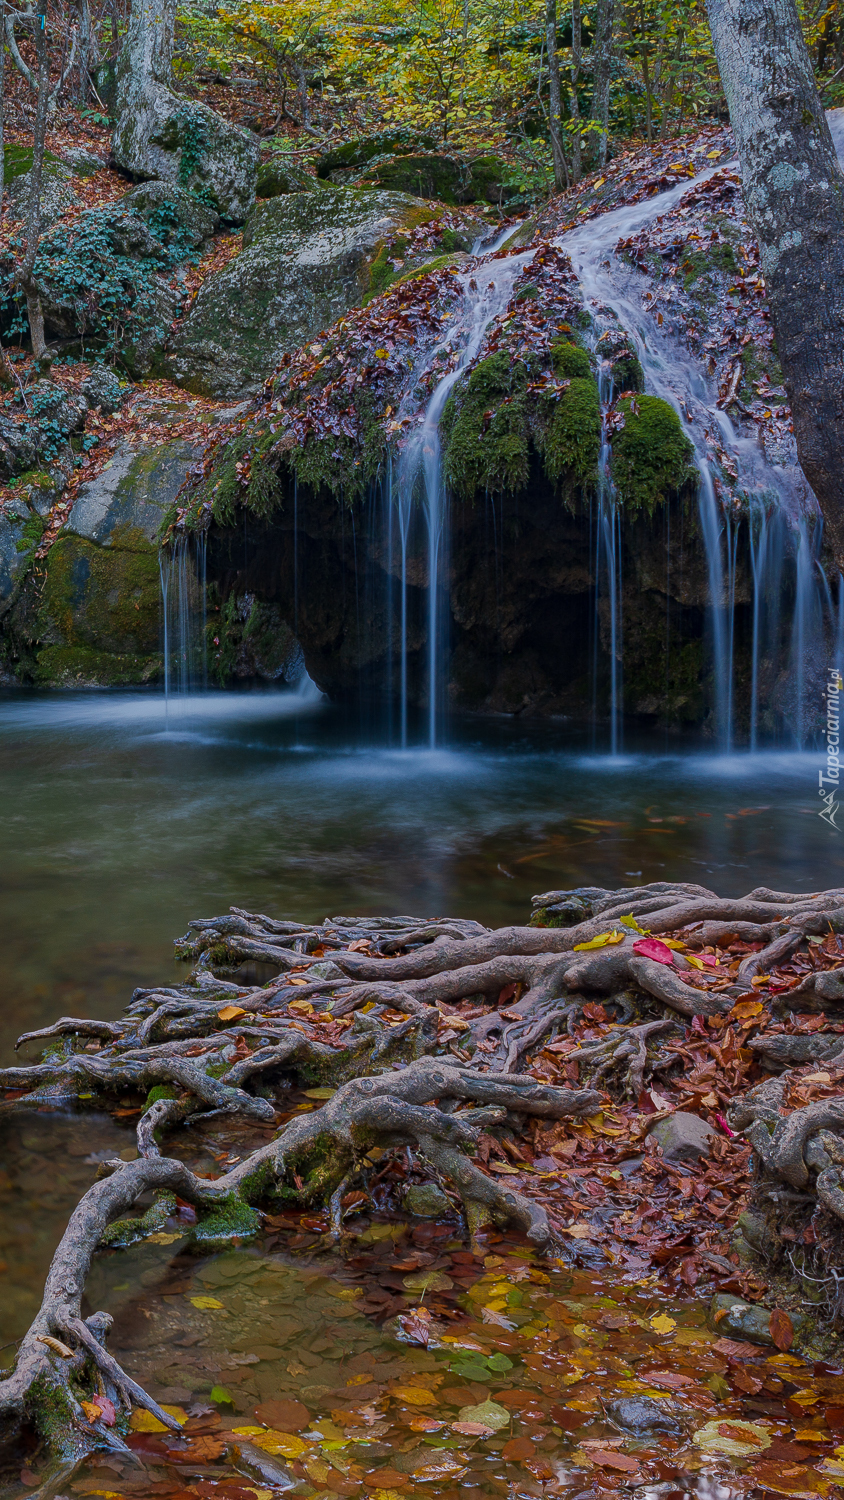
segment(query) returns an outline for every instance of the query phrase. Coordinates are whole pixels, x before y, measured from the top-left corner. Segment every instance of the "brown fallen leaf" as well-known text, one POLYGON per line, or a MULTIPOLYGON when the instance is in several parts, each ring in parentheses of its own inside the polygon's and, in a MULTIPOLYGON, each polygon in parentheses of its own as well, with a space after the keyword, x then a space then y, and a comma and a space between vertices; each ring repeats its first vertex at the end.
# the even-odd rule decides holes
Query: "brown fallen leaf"
POLYGON ((535 1444, 525 1436, 518 1436, 509 1440, 502 1450, 502 1456, 509 1461, 523 1461, 535 1455, 535 1444))
POLYGON ((638 1460, 628 1455, 605 1449, 590 1449, 588 1456, 592 1462, 603 1467, 607 1467, 622 1472, 629 1473, 638 1472, 638 1460))
POLYGON ((791 1347, 794 1337, 794 1329, 790 1317, 780 1309, 776 1308, 771 1311, 770 1322, 770 1330, 773 1341, 777 1348, 785 1352, 791 1347))

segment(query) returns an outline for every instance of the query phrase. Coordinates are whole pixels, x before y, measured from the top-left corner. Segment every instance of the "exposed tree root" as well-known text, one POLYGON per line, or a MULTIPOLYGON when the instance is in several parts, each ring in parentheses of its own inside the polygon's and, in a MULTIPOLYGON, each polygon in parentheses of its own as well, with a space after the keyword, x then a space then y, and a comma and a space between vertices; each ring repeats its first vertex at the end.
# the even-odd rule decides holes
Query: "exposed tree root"
MULTIPOLYGON (((123 1447, 116 1430, 88 1417, 80 1402, 98 1390, 124 1412, 139 1404, 174 1426, 106 1351, 107 1315, 80 1316, 85 1282, 97 1246, 128 1244, 161 1226, 176 1195, 195 1208, 202 1228, 218 1223, 239 1234, 255 1232, 263 1209, 285 1203, 328 1207, 328 1237, 343 1239, 343 1200, 358 1181, 366 1183, 370 1153, 407 1149, 457 1191, 472 1239, 488 1224, 517 1224, 536 1245, 550 1245, 554 1237, 544 1207, 487 1172, 474 1157, 480 1134, 597 1111, 600 1085, 637 1099, 658 1059, 648 1050, 650 1039, 725 1015, 740 997, 757 996, 759 973, 788 958, 809 934, 844 931, 844 891, 796 896, 760 889, 731 902, 695 885, 658 883, 621 892, 587 889, 536 897, 532 925, 491 930, 464 920, 334 918, 313 927, 241 911, 192 923, 177 952, 195 967, 184 986, 136 990, 121 1022, 106 1023, 66 1017, 18 1042, 47 1044, 42 1061, 0 1070, 0 1086, 15 1094, 3 1108, 16 1110, 93 1095, 100 1103, 128 1092, 146 1104, 137 1128, 139 1161, 107 1163, 74 1212, 50 1269, 41 1308, 21 1345, 13 1375, 0 1384, 0 1413, 33 1420, 66 1464, 96 1447, 123 1447), (162 1136, 217 1112, 260 1124, 273 1122, 290 1080, 335 1088, 321 1109, 297 1115, 244 1161, 213 1181, 198 1176, 162 1147, 162 1136), (610 1030, 567 1054, 584 1088, 545 1085, 521 1067, 557 1036, 567 1037, 597 996, 622 1012, 610 1030), (699 949, 716 934, 763 945, 724 978, 678 954, 676 964, 636 951, 644 932, 681 935, 699 949), (258 964, 271 968, 266 984, 236 982, 258 964), (154 1204, 140 1217, 132 1210, 151 1192, 154 1204)), ((767 1180, 804 1194, 808 1186, 828 1212, 844 1220, 844 1102, 827 1101, 780 1116, 788 1075, 752 1090, 734 1110, 734 1129, 746 1129, 767 1180)), ((760 1037, 756 1050, 767 1067, 779 1068, 844 1053, 844 1037, 760 1037)), ((787 1006, 844 1007, 844 968, 814 971, 779 999, 787 1006)))

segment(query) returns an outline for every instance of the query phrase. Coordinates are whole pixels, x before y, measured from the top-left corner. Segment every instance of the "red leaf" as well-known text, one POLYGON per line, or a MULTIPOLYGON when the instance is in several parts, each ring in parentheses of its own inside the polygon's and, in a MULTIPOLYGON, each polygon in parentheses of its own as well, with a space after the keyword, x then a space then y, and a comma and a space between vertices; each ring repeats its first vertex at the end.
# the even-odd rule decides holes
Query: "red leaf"
POLYGON ((101 1418, 105 1425, 110 1426, 114 1425, 116 1418, 116 1411, 112 1402, 104 1396, 96 1396, 92 1404, 96 1405, 100 1409, 101 1418))
POLYGON ((777 1348, 786 1352, 792 1345, 794 1336, 794 1329, 790 1317, 783 1311, 775 1308, 771 1313, 770 1320, 770 1328, 771 1336, 777 1348))
POLYGON ((644 938, 633 943, 633 953, 669 966, 673 966, 672 950, 659 940, 654 938, 644 938))

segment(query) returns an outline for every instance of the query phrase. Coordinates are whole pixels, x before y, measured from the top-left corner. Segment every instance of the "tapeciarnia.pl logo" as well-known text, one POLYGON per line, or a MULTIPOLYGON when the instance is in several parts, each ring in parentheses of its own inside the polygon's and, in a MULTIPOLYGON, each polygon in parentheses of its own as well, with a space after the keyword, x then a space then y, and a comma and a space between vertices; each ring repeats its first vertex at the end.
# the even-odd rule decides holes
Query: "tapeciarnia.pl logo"
POLYGON ((835 820, 841 806, 836 799, 840 776, 840 758, 839 754, 840 740, 840 695, 844 685, 838 667, 829 669, 826 691, 826 770, 819 770, 819 795, 823 804, 818 815, 837 831, 842 831, 835 820))

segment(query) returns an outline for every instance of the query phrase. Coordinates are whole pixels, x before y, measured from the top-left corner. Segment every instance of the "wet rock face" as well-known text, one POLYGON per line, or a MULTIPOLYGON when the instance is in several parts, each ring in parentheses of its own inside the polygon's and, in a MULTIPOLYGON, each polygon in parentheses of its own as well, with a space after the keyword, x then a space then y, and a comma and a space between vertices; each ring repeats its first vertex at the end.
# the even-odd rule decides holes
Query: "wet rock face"
POLYGON ((667 1432, 672 1433, 678 1431, 678 1424, 666 1410, 664 1402, 650 1397, 638 1396, 607 1402, 605 1407, 607 1414, 621 1431, 643 1437, 652 1432, 667 1432))
POLYGON ((430 215, 430 207, 403 194, 327 189, 322 191, 289 193, 258 204, 244 231, 244 251, 202 287, 192 308, 168 348, 166 370, 177 383, 199 394, 234 397, 258 390, 286 353, 302 345, 363 300, 370 287, 370 268, 384 242, 395 233, 430 215))
MULTIPOLYGON (((65 528, 47 555, 45 579, 22 599, 17 631, 30 641, 28 674, 41 684, 61 686, 103 686, 145 683, 160 676, 160 578, 156 533, 185 476, 195 451, 185 442, 175 442, 147 452, 127 446, 119 450, 103 473, 80 488, 65 528)), ((10 548, 35 529, 31 522, 0 528, 0 550, 6 569, 0 587, 9 590, 22 563, 16 563, 10 548)))
MULTIPOLYGON (((771 1311, 761 1306, 748 1303, 728 1294, 716 1294, 712 1300, 707 1317, 707 1325, 722 1337, 727 1337, 762 1345, 774 1346, 775 1342, 771 1332, 771 1311)), ((788 1313, 796 1333, 806 1320, 799 1315, 788 1313)))

